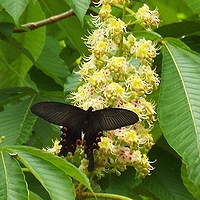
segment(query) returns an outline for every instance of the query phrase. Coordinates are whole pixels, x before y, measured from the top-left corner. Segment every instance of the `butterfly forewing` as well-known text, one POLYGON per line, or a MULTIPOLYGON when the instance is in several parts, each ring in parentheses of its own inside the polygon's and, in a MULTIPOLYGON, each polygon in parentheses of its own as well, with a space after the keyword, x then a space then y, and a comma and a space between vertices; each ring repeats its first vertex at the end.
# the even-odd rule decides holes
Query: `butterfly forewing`
POLYGON ((85 113, 87 112, 77 107, 62 103, 54 102, 40 102, 38 103, 37 103, 31 107, 31 112, 49 122, 57 125, 71 127, 71 128, 74 127, 79 126, 81 130, 82 127, 81 127, 84 121, 87 114, 85 113))
POLYGON ((126 126, 135 124, 139 119, 136 113, 135 113, 131 111, 119 108, 107 108, 109 109, 104 109, 95 111, 91 114, 95 117, 92 118, 95 118, 96 122, 101 130, 112 130, 126 126))

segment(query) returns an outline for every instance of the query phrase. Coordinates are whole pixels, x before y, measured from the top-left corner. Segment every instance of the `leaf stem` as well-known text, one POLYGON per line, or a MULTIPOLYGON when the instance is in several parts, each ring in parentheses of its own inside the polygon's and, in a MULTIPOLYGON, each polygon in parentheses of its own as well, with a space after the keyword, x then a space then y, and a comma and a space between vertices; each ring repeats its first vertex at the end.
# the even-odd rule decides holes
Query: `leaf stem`
POLYGON ((98 199, 103 198, 115 200, 132 200, 134 199, 123 196, 114 194, 100 193, 96 193, 93 194, 88 192, 81 193, 81 196, 82 194, 81 198, 87 198, 94 197, 94 194, 95 194, 96 198, 98 199))
MULTIPOLYGON (((128 12, 130 15, 135 16, 135 12, 133 11, 129 8, 123 5, 115 4, 114 6, 121 9, 125 9, 127 13, 128 12)), ((122 19, 123 21, 123 18, 122 19)))

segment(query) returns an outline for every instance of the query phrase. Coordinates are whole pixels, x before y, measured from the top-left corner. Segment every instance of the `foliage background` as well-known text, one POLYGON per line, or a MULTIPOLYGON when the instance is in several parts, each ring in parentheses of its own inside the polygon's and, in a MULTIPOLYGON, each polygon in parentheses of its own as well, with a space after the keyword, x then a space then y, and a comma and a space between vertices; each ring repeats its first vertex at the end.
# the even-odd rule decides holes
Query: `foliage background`
MULTIPOLYGON (((90 12, 94 14, 97 9, 90 5, 90 0, 62 0, 58 1, 46 0, 0 0, 0 92, 0 136, 5 136, 5 140, 0 143, 0 199, 75 199, 75 188, 69 175, 79 182, 91 191, 90 183, 86 176, 73 166, 62 159, 45 153, 38 149, 52 145, 51 139, 59 138, 60 133, 59 128, 46 122, 30 113, 30 107, 36 102, 46 100, 65 102, 65 98, 71 90, 75 90, 80 83, 79 78, 73 71, 77 69, 76 61, 82 55, 88 55, 87 49, 81 38, 85 36, 91 28, 89 17, 90 12), (75 14, 33 30, 29 30, 25 24, 32 22, 37 22, 62 13, 74 9, 75 14)), ((200 59, 199 55, 200 49, 200 0, 161 0, 148 0, 144 1, 131 1, 131 8, 135 11, 145 3, 153 10, 157 7, 160 13, 161 25, 151 33, 147 33, 137 26, 132 30, 133 35, 159 41, 161 52, 155 62, 158 72, 161 77, 160 89, 150 96, 157 102, 158 119, 152 132, 156 143, 149 153, 149 159, 156 162, 152 165, 156 168, 151 175, 142 180, 135 179, 135 173, 133 169, 129 169, 119 177, 112 175, 106 177, 99 182, 102 187, 104 193, 110 193, 123 195, 132 199, 160 199, 164 200, 193 199, 200 199, 200 92, 200 59)), ((114 9, 115 16, 120 16, 122 10, 114 9)))

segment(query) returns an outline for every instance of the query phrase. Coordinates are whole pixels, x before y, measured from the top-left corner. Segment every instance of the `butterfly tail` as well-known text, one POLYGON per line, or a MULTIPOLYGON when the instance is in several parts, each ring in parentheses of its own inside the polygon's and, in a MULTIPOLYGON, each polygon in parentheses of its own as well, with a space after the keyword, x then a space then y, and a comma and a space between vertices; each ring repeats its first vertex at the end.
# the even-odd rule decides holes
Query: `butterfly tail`
POLYGON ((93 151, 88 151, 87 153, 87 157, 89 161, 88 168, 89 173, 90 172, 93 171, 94 167, 94 160, 93 151))

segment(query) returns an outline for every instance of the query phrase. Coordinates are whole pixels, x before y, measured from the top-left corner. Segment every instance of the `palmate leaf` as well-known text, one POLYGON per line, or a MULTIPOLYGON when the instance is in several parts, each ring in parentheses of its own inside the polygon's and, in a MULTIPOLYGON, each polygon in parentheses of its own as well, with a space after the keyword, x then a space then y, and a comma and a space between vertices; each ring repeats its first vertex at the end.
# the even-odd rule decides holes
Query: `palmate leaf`
POLYGON ((158 108, 158 117, 160 125, 165 137, 169 143, 179 155, 183 158, 183 162, 187 165, 188 173, 188 177, 198 186, 200 186, 200 156, 200 143, 199 139, 200 131, 200 112, 199 108, 200 96, 200 67, 199 69, 200 61, 200 57, 192 52, 185 46, 177 40, 168 39, 168 40, 163 47, 163 56, 162 77, 160 97, 158 108))

